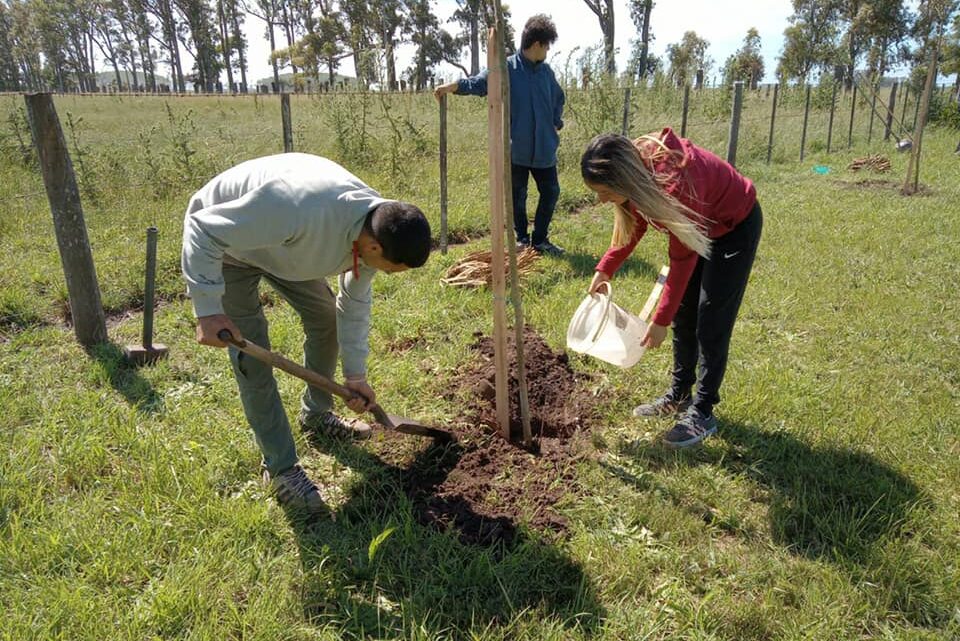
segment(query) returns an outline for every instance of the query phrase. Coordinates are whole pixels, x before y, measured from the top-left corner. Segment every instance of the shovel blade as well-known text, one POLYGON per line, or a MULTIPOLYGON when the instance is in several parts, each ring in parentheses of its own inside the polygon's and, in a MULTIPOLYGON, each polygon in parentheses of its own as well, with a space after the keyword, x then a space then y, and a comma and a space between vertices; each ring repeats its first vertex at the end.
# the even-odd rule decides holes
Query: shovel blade
POLYGON ((446 431, 426 426, 419 422, 411 418, 385 413, 378 405, 373 411, 374 416, 379 423, 385 428, 406 434, 429 437, 437 440, 448 441, 452 439, 451 434, 446 431))

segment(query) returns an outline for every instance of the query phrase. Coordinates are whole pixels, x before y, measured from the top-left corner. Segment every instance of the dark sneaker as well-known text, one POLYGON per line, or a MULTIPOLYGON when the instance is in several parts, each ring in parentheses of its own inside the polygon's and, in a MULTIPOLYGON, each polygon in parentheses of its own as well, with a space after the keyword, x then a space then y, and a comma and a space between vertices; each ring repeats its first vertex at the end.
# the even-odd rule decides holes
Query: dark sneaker
POLYGON ((696 408, 691 407, 663 437, 664 443, 670 448, 684 448, 696 445, 717 431, 717 421, 714 415, 703 416, 696 408))
POLYGON ((671 396, 666 394, 649 403, 642 404, 634 408, 633 412, 633 416, 640 417, 662 417, 679 415, 685 412, 691 405, 691 400, 690 396, 684 396, 678 401, 671 396))
POLYGON ((564 249, 548 241, 544 241, 533 246, 538 253, 554 256, 559 256, 565 253, 564 249))
POLYGON ((263 479, 269 485, 275 495, 278 502, 285 507, 304 510, 314 513, 321 513, 329 510, 319 493, 318 487, 309 477, 300 465, 295 466, 271 478, 270 473, 264 468, 263 479))
POLYGON ((517 239, 516 244, 516 249, 519 251, 523 251, 531 246, 531 242, 529 237, 523 237, 517 239))
POLYGON ((341 440, 362 440, 370 438, 372 434, 372 429, 370 425, 358 419, 343 419, 332 412, 328 411, 320 414, 311 415, 301 412, 299 418, 300 425, 304 428, 318 434, 341 440))

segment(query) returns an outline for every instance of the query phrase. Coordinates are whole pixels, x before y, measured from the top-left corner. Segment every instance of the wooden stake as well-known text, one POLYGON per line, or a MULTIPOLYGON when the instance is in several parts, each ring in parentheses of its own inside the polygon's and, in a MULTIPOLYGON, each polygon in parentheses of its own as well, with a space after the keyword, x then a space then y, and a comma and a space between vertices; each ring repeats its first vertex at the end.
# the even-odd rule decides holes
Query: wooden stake
MULTIPOLYGON (((503 130, 502 145, 504 170, 502 179, 504 195, 505 224, 507 233, 507 249, 509 260, 511 299, 514 311, 515 349, 517 365, 517 378, 524 447, 532 447, 532 434, 525 366, 525 326, 519 284, 515 230, 513 224, 512 171, 512 160, 510 142, 510 83, 505 57, 501 54, 499 58, 501 76, 502 130, 503 130)), ((500 51, 505 51, 503 36, 505 30, 502 11, 499 0, 495 0, 495 5, 498 47, 500 51)), ((629 105, 629 88, 628 93, 627 105, 629 105)))
POLYGON ((494 333, 495 397, 497 421, 504 439, 510 438, 508 380, 509 372, 507 358, 505 301, 504 245, 505 195, 503 178, 505 172, 503 151, 500 143, 504 138, 502 83, 501 51, 496 29, 491 27, 488 32, 488 133, 489 183, 491 210, 491 272, 494 307, 494 333))
POLYGON ((648 322, 654 310, 664 286, 667 277, 669 273, 669 266, 662 266, 655 283, 639 315, 641 321, 648 322))
POLYGON ((447 182, 447 95, 441 95, 439 103, 440 129, 439 151, 440 185, 440 247, 442 256, 447 253, 447 209, 448 205, 447 182))
POLYGON ((902 194, 911 194, 917 192, 919 185, 919 166, 923 134, 927 119, 931 94, 936 75, 940 42, 939 36, 933 48, 929 65, 928 73, 922 98, 922 110, 917 130, 915 133, 905 181, 902 190, 902 194))
POLYGON ((51 93, 25 94, 26 108, 40 163, 40 167, 53 218, 55 233, 65 277, 74 329, 78 342, 87 347, 108 341, 103 307, 76 179, 51 93))

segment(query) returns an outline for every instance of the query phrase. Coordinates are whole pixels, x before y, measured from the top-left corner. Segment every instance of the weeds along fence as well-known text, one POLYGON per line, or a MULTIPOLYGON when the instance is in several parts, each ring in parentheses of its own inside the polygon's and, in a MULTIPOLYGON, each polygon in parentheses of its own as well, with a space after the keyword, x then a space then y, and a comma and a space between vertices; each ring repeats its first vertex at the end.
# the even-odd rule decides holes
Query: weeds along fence
MULTIPOLYGON (((160 236, 156 292, 160 299, 182 296, 178 251, 184 210, 191 193, 216 174, 245 159, 293 149, 334 158, 386 196, 416 203, 429 215, 437 236, 440 229, 439 104, 430 93, 333 92, 320 94, 217 96, 178 98, 145 95, 55 96, 54 100, 74 170, 107 315, 121 315, 143 304, 143 238, 146 227, 157 226, 160 236)), ((53 224, 22 95, 0 95, 0 252, 0 338, 13 331, 69 318, 69 304, 61 267, 54 257, 53 224)), ((837 92, 831 84, 815 87, 765 87, 743 93, 736 144, 738 166, 797 162, 801 157, 856 148, 858 152, 892 148, 891 141, 884 142, 886 119, 891 119, 891 139, 910 135, 917 97, 899 95, 891 116, 885 95, 837 92)), ((598 133, 624 130, 632 136, 670 126, 724 158, 729 150, 734 92, 728 88, 693 90, 603 87, 568 90, 559 158, 562 191, 558 217, 593 199, 579 179, 579 156, 587 141, 598 133)), ((449 242, 487 234, 488 210, 486 101, 475 97, 448 96, 446 149, 449 242)), ((531 211, 537 190, 530 185, 531 211)))

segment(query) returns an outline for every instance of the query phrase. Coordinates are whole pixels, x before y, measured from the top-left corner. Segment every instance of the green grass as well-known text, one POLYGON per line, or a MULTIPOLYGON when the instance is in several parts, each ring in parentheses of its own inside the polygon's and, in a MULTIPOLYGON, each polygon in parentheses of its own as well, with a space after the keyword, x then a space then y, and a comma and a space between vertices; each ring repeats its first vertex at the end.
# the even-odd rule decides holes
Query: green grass
MULTIPOLYGON (((178 272, 180 225, 187 198, 209 175, 241 159, 280 150, 279 105, 275 98, 176 100, 146 98, 57 99, 61 121, 71 111, 87 174, 84 207, 104 302, 113 313, 109 344, 86 354, 62 321, 66 292, 42 183, 32 168, 22 166, 9 127, 0 138, 0 409, 0 612, 0 639, 708 639, 954 639, 960 637, 960 307, 953 283, 960 279, 956 131, 928 131, 922 177, 930 192, 908 198, 898 195, 907 157, 892 154, 891 185, 863 185, 843 168, 853 157, 890 148, 865 144, 866 120, 853 150, 825 153, 825 113, 812 116, 807 160, 800 165, 797 110, 785 105, 783 135, 769 167, 765 164, 768 103, 760 95, 748 100, 739 165, 756 182, 765 214, 764 237, 733 341, 718 435, 695 453, 666 453, 656 444, 664 425, 630 418, 632 405, 663 390, 670 365, 669 350, 652 351, 627 372, 572 354, 574 368, 591 374, 601 418, 593 428, 591 455, 576 470, 580 487, 560 507, 572 526, 568 539, 525 530, 510 551, 470 547, 417 524, 386 443, 320 448, 296 434, 305 461, 339 516, 308 528, 286 519, 256 482, 258 459, 223 352, 194 344, 192 314, 178 272), (150 369, 132 370, 122 365, 119 346, 139 342, 144 227, 160 227, 157 340, 170 346, 171 358, 150 369), (825 177, 810 171, 813 164, 832 167, 825 177), (154 126, 149 154, 140 143, 154 126), (370 543, 393 528, 376 550, 370 543)), ((370 378, 388 410, 441 424, 460 408, 445 396, 475 331, 490 333, 489 292, 442 288, 438 279, 464 253, 483 247, 482 239, 434 257, 420 270, 377 278, 370 378), (415 335, 423 338, 407 352, 383 346, 415 335)), ((297 96, 292 100, 297 148, 338 158, 386 195, 423 203, 434 223, 438 208, 435 109, 427 96, 393 98, 394 133, 376 97, 340 96, 335 104, 297 96)), ((577 176, 577 155, 594 129, 619 128, 620 101, 597 94, 572 96, 561 156, 562 205, 552 233, 568 257, 541 260, 541 271, 524 283, 524 310, 529 323, 557 350, 612 229, 610 210, 581 206, 587 195, 577 176)), ((486 227, 487 187, 483 101, 457 97, 450 101, 450 229, 478 233, 486 227)), ((665 238, 646 238, 616 281, 616 298, 627 308, 640 307, 666 254, 665 238)), ((636 96, 632 131, 679 123, 677 95, 636 96)), ((722 153, 726 112, 705 97, 691 116, 690 135, 722 153)), ((268 308, 275 348, 296 359, 301 343, 298 320, 287 306, 268 308)), ((288 410, 296 411, 299 383, 277 375, 288 410)), ((17 109, 18 99, 1 98, 0 115, 17 109)))

